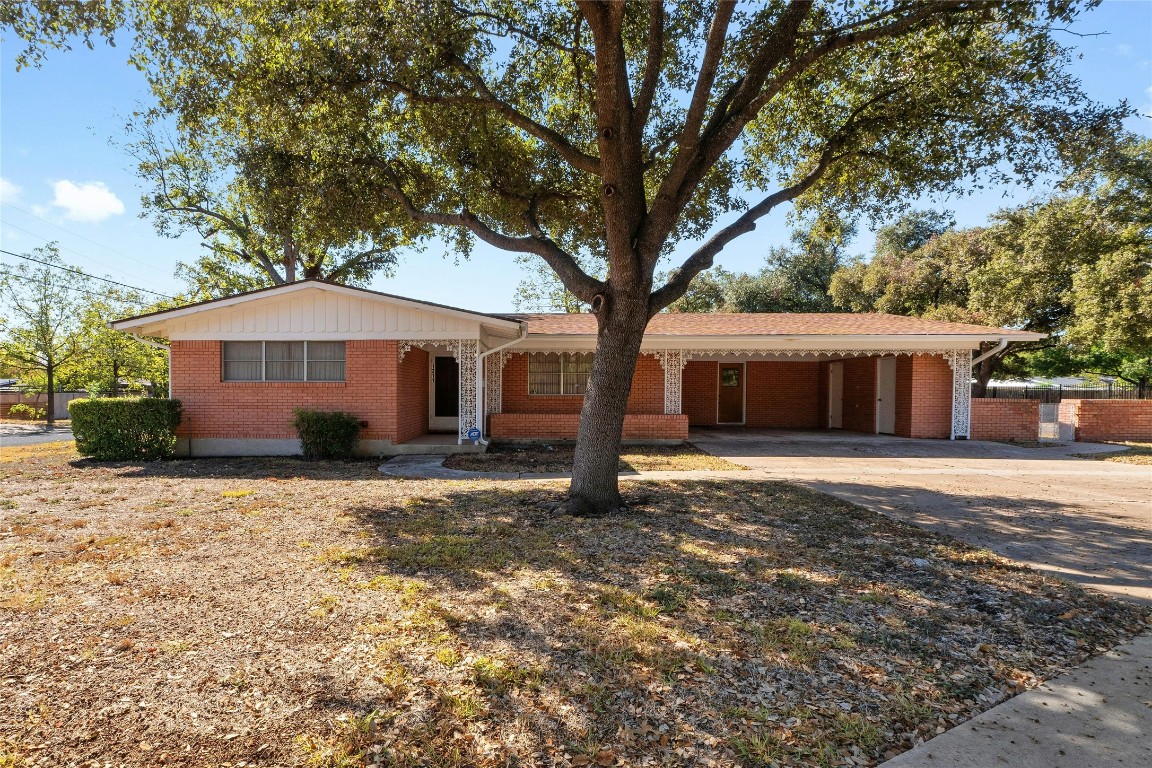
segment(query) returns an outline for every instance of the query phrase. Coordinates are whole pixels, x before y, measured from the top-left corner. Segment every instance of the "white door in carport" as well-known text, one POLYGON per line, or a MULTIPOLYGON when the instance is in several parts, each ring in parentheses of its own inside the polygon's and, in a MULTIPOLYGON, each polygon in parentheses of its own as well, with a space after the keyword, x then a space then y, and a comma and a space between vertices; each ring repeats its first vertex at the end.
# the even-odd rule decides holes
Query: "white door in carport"
POLYGON ((828 429, 841 429, 843 425, 843 362, 829 362, 828 400, 829 409, 828 420, 828 429))
POLYGON ((877 391, 876 432, 882 434, 894 434, 895 429, 896 381, 896 357, 884 357, 877 360, 877 391))

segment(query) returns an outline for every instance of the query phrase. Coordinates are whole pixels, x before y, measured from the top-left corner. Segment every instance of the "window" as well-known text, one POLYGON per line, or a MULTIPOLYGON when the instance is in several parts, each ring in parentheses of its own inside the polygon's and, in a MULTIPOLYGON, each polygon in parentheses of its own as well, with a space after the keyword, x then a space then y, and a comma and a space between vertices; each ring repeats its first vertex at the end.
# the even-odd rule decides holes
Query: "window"
POLYGON ((345 342, 317 341, 225 341, 223 345, 222 377, 224 381, 317 381, 340 382, 345 381, 345 342))
POLYGON ((582 395, 586 392, 593 359, 593 353, 529 353, 529 395, 582 395))

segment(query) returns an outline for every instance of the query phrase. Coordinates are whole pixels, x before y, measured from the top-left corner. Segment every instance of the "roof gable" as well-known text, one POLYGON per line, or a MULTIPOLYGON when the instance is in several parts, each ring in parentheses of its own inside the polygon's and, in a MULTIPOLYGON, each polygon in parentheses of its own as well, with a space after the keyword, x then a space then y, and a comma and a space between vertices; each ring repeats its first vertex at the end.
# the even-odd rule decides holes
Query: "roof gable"
POLYGON ((318 281, 302 281, 291 284, 116 321, 110 325, 117 330, 177 339, 295 338, 333 336, 348 338, 431 339, 440 337, 463 338, 480 338, 482 327, 513 333, 518 331, 519 321, 367 290, 318 281))

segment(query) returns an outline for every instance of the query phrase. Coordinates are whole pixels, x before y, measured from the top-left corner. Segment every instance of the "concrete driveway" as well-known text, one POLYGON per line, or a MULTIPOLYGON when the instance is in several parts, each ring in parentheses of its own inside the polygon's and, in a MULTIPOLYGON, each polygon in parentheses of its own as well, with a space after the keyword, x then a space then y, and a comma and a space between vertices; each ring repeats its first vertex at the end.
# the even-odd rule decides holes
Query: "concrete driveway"
POLYGON ((1070 454, 1114 449, 1082 443, 1061 447, 1026 448, 991 442, 924 440, 834 432, 801 432, 695 429, 689 439, 702 449, 780 479, 791 480, 970 543, 1097 590, 1152 604, 1152 467, 1074 458, 1070 454))

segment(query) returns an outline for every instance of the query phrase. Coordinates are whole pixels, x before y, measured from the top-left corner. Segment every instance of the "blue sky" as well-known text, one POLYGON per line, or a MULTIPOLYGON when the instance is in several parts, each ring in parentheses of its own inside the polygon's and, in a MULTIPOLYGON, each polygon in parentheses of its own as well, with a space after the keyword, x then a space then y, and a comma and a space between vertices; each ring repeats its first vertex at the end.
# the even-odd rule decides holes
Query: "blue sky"
MULTIPOLYGON (((5 41, 0 56, 0 249, 23 253, 52 239, 59 241, 64 257, 84 270, 155 291, 174 293, 181 287, 172 274, 177 261, 194 261, 201 247, 193 234, 173 240, 157 236, 150 221, 139 218, 141 186, 133 171, 133 163, 116 144, 121 139, 124 120, 137 103, 148 103, 149 95, 143 76, 125 63, 126 49, 102 47, 52 53, 41 69, 16 71, 14 61, 19 45, 5 41)), ((1152 113, 1152 0, 1106 0, 1100 8, 1080 18, 1073 30, 1102 35, 1067 38, 1081 56, 1073 65, 1090 97, 1111 105, 1125 98, 1144 114, 1152 113)), ((434 248, 403 260, 394 278, 377 278, 372 287, 393 293, 480 309, 499 310, 511 308, 520 271, 511 255, 478 245, 472 260, 455 264, 455 257, 442 258, 434 248)), ((762 222, 757 230, 728 247, 717 262, 731 270, 757 270, 769 246, 787 241, 786 210, 781 209, 762 222)), ((978 195, 940 201, 918 201, 919 208, 934 204, 954 210, 960 226, 977 225, 998 208, 1024 202, 1039 191, 1016 186, 984 190, 978 195)), ((1152 119, 1130 120, 1129 128, 1152 137, 1152 119)), ((865 231, 857 240, 856 251, 867 251, 872 235, 865 231)), ((3 255, 3 264, 15 260, 3 255)))

